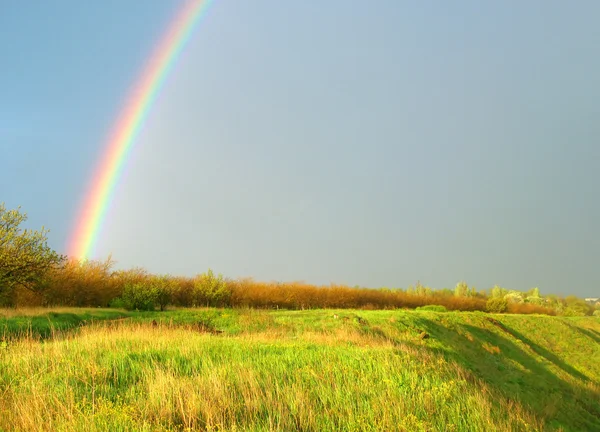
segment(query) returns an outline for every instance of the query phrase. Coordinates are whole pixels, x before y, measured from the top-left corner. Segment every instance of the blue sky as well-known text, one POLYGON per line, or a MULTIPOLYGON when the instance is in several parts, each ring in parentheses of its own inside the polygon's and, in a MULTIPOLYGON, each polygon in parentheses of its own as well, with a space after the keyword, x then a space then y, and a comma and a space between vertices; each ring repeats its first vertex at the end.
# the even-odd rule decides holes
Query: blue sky
MULTIPOLYGON (((227 2, 216 0, 203 18, 153 106, 115 194, 95 254, 100 259, 112 253, 119 267, 143 266, 154 272, 190 275, 212 268, 231 277, 252 276, 258 279, 405 287, 418 281, 436 288, 451 287, 463 279, 480 290, 495 285, 524 290, 537 286, 544 292, 590 296, 600 293, 599 169, 600 105, 600 32, 597 25, 600 7, 597 1, 407 2, 397 0, 308 2, 254 1, 227 2)), ((10 207, 22 206, 29 216, 29 226, 51 228, 50 245, 62 251, 107 135, 129 90, 182 1, 42 2, 36 5, 7 0, 0 2, 0 197, 10 207)))

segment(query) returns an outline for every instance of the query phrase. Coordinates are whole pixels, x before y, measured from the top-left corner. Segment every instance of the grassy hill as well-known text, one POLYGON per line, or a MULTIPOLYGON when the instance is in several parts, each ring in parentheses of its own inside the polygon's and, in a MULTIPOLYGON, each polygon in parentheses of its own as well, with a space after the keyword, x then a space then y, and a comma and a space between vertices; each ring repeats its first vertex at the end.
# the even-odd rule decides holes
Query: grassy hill
POLYGON ((0 430, 248 430, 323 431, 332 430, 497 431, 532 430, 600 431, 600 319, 592 317, 554 317, 457 312, 326 310, 294 311, 265 311, 246 309, 206 309, 135 313, 95 309, 64 309, 49 313, 43 310, 0 313, 0 391, 0 430))

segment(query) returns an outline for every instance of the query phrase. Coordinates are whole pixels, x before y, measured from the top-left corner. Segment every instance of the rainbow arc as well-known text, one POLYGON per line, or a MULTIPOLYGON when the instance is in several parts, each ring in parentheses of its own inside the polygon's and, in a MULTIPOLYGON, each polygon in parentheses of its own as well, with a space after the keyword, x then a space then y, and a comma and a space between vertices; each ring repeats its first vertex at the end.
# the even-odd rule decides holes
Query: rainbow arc
POLYGON ((119 115, 105 145, 105 150, 92 178, 91 183, 78 215, 77 222, 67 246, 67 253, 74 258, 87 259, 92 254, 100 233, 107 211, 124 168, 145 120, 160 90, 184 47, 190 38, 197 24, 210 4, 211 0, 188 0, 170 25, 151 57, 132 90, 125 105, 119 115))

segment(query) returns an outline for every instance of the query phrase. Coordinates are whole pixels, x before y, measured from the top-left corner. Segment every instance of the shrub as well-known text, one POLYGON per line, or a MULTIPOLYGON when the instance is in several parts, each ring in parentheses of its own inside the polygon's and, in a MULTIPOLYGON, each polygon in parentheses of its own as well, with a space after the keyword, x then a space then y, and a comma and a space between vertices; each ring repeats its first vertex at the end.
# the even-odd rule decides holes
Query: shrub
POLYGON ((598 317, 600 317, 600 310, 596 310, 593 312, 593 316, 598 317))
POLYGON ((529 303, 508 303, 508 310, 507 312, 515 314, 535 314, 556 315, 556 311, 552 308, 540 305, 529 303))
POLYGON ((565 316, 583 316, 587 315, 587 311, 582 308, 580 308, 572 306, 568 306, 562 311, 562 315, 565 316))
POLYGON ((210 268, 207 273, 196 276, 193 286, 193 306, 230 306, 231 292, 228 286, 222 275, 215 276, 210 268))
POLYGON ((509 291, 505 289, 496 285, 491 289, 491 297, 494 298, 503 298, 508 292, 509 291))
POLYGON ((570 295, 565 298, 566 307, 563 311, 562 314, 566 316, 584 316, 593 314, 593 307, 582 299, 575 297, 577 296, 570 295))
POLYGON ((510 290, 504 297, 505 300, 510 303, 523 303, 524 301, 524 293, 514 290, 510 290))
POLYGON ((193 292, 194 284, 192 278, 182 277, 172 277, 171 280, 173 292, 172 290, 171 295, 171 304, 181 307, 191 307, 193 304, 193 292))
POLYGON ((111 308, 121 309, 125 309, 126 307, 125 303, 121 297, 117 297, 110 301, 109 306, 111 308))
POLYGON ((491 313, 503 313, 507 311, 508 307, 508 303, 506 299, 502 298, 490 298, 486 303, 486 310, 491 313))
POLYGON ((90 306, 107 306, 110 301, 122 293, 117 279, 112 276, 111 269, 115 262, 109 257, 105 261, 79 260, 71 259, 62 266, 50 272, 44 280, 39 290, 43 295, 45 305, 62 305, 79 307, 90 306))
POLYGON ((448 311, 446 307, 441 305, 427 305, 425 306, 421 306, 416 308, 416 310, 427 311, 442 312, 446 312, 448 311))
POLYGON ((152 285, 140 283, 126 284, 123 291, 122 299, 125 309, 132 310, 153 311, 157 300, 157 291, 152 285))
POLYGON ((540 297, 530 296, 525 299, 525 302, 531 304, 538 305, 542 306, 542 305, 546 304, 546 300, 540 297))
POLYGON ((471 311, 478 311, 476 310, 485 311, 486 302, 484 299, 476 297, 451 297, 447 299, 438 299, 443 300, 443 304, 448 310, 471 311))
POLYGON ((458 297, 463 297, 468 295, 469 294, 468 285, 464 282, 461 282, 457 283, 455 288, 454 295, 458 297))
POLYGON ((176 290, 176 281, 167 275, 168 276, 159 276, 152 278, 151 283, 151 290, 154 294, 155 298, 155 303, 159 306, 161 311, 165 311, 164 310, 166 306, 173 303, 173 294, 176 290))

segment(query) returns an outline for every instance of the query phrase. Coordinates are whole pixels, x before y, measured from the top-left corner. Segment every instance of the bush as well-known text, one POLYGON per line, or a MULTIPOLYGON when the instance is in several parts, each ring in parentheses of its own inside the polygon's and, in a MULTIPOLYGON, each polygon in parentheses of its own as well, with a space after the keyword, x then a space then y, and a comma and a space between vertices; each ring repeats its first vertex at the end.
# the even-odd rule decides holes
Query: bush
POLYGON ((45 305, 63 305, 79 307, 100 306, 104 307, 110 304, 111 300, 121 295, 121 290, 117 279, 112 276, 111 270, 115 262, 109 257, 104 261, 78 260, 72 259, 66 262, 61 268, 55 269, 48 274, 39 290, 43 295, 45 305))
POLYGON ((421 306, 416 308, 416 310, 421 311, 426 311, 443 312, 447 312, 447 308, 441 305, 428 305, 424 306, 421 306))
POLYGON ((507 312, 514 314, 543 314, 552 316, 556 315, 556 311, 553 309, 545 306, 529 303, 509 303, 507 312))
POLYGON ((128 284, 124 287, 122 299, 125 309, 130 310, 153 311, 157 302, 157 291, 152 285, 140 283, 135 283, 133 284, 128 284))
POLYGON ((584 316, 593 314, 594 308, 589 304, 582 299, 575 297, 577 296, 570 295, 565 298, 566 308, 562 311, 562 315, 569 316, 584 316))
POLYGON ((157 276, 152 278, 151 283, 151 288, 154 293, 156 306, 159 306, 160 310, 163 312, 166 306, 173 303, 173 294, 176 290, 176 281, 166 274, 165 276, 157 276))
POLYGON ((125 303, 121 297, 117 297, 110 301, 109 306, 111 308, 121 309, 125 309, 126 308, 126 304, 125 303))
POLYGON ((494 313, 503 313, 507 311, 508 307, 508 303, 506 299, 502 298, 490 298, 486 303, 486 308, 487 312, 494 313))
POLYGON ((491 297, 494 298, 504 298, 504 297, 508 292, 509 291, 505 289, 496 285, 491 289, 491 297))
POLYGON ((515 290, 510 290, 504 297, 505 300, 510 303, 515 303, 519 304, 520 303, 524 303, 525 299, 524 298, 525 294, 515 290))
POLYGON ((562 311, 562 315, 565 316, 585 316, 587 315, 587 311, 585 309, 572 306, 568 306, 562 311))
POLYGON ((468 285, 464 282, 458 282, 455 288, 454 295, 458 297, 463 297, 469 295, 468 285))
POLYGON ((596 310, 593 312, 593 316, 598 317, 600 317, 600 310, 596 310))
POLYGON ((199 275, 194 279, 193 288, 193 306, 214 306, 221 307, 230 305, 231 295, 231 291, 222 275, 215 276, 210 268, 207 273, 199 275))

